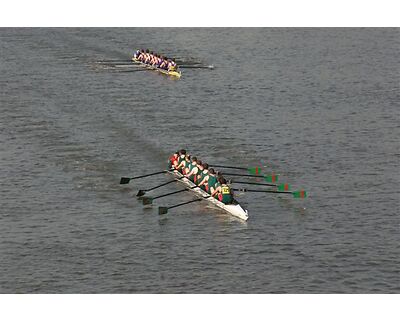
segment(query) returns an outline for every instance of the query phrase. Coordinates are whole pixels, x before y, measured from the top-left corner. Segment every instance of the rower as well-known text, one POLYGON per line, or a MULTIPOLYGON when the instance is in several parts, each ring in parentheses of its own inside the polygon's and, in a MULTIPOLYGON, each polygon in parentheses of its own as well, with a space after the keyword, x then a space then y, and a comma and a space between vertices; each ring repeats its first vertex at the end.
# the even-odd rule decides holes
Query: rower
POLYGON ((148 61, 148 64, 151 65, 154 58, 153 52, 151 52, 150 57, 148 61))
POLYGON ((210 195, 215 189, 215 185, 217 184, 217 177, 213 168, 208 169, 208 173, 203 180, 203 181, 200 182, 199 186, 202 186, 204 183, 205 189, 210 195))
POLYGON ((153 60, 152 64, 153 66, 157 66, 159 62, 159 55, 156 54, 153 60))
POLYGON ((149 49, 146 49, 145 57, 143 62, 146 63, 147 63, 147 62, 150 58, 150 53, 149 49))
POLYGON ((198 165, 202 161, 198 161, 196 157, 192 157, 192 162, 189 164, 188 168, 188 172, 186 176, 189 179, 193 182, 196 183, 196 177, 199 170, 198 165))
POLYGON ((148 59, 146 61, 147 64, 150 64, 151 61, 153 56, 153 52, 151 51, 149 54, 148 59))
POLYGON ((227 184, 226 179, 221 176, 219 180, 220 185, 211 193, 212 198, 213 197, 217 196, 217 199, 225 204, 231 204, 233 201, 233 194, 231 189, 227 184))
POLYGON ((189 173, 189 166, 191 163, 191 156, 188 154, 186 154, 185 157, 185 164, 183 168, 182 167, 182 171, 183 175, 185 175, 189 173))
POLYGON ((168 66, 168 61, 164 56, 164 58, 161 64, 160 63, 160 68, 163 69, 167 70, 168 66))
POLYGON ((170 157, 168 163, 168 169, 176 168, 178 165, 179 151, 177 151, 171 156, 170 157))
POLYGON ((142 49, 142 50, 140 59, 143 63, 146 57, 146 53, 144 49, 142 49))
POLYGON ((154 54, 151 60, 151 65, 154 66, 156 64, 157 60, 157 54, 154 54))
POLYGON ((138 58, 140 54, 140 50, 136 50, 136 51, 133 55, 133 56, 136 60, 138 58))
POLYGON ((186 150, 184 149, 182 149, 179 151, 178 164, 175 168, 177 170, 181 173, 183 173, 183 168, 185 167, 186 163, 186 150))
POLYGON ((161 65, 164 59, 165 58, 161 55, 160 55, 157 63, 157 67, 160 68, 161 65))
MULTIPOLYGON (((214 186, 214 190, 209 193, 212 194, 218 189, 218 187, 222 186, 221 185, 221 181, 220 183, 222 177, 221 173, 217 171, 216 173, 216 177, 217 181, 214 186)), ((212 196, 217 199, 217 195, 212 196)))
POLYGON ((176 66, 170 58, 168 61, 168 71, 176 71, 177 67, 176 66))
POLYGON ((208 164, 206 163, 199 163, 198 167, 199 169, 199 170, 196 177, 195 183, 199 186, 204 190, 205 190, 205 186, 204 184, 208 179, 208 164), (206 176, 207 177, 207 180, 203 182, 206 176))
POLYGON ((172 71, 172 63, 170 59, 168 59, 167 65, 167 69, 168 71, 172 71))
POLYGON ((137 53, 136 58, 134 54, 134 58, 138 59, 137 60, 141 61, 141 60, 143 56, 143 49, 141 49, 137 51, 138 55, 137 53))
POLYGON ((169 59, 168 62, 168 71, 175 71, 177 70, 177 66, 175 62, 174 63, 174 59, 169 59))

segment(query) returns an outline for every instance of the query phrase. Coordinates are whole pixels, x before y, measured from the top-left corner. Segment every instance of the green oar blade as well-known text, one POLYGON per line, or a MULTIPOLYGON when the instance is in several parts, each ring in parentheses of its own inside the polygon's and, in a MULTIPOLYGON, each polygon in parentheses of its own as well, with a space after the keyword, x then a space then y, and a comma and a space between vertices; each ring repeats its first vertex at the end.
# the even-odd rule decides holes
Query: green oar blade
POLYGON ((282 184, 278 185, 278 191, 289 191, 291 188, 289 184, 285 183, 286 184, 282 184))
POLYGON ((121 177, 120 182, 120 184, 128 184, 129 183, 131 179, 126 177, 121 177))
POLYGON ((144 197, 142 198, 143 204, 144 205, 152 204, 153 200, 151 197, 144 197))
POLYGON ((168 211, 168 207, 159 207, 158 210, 159 208, 158 212, 159 210, 159 215, 162 215, 167 213, 168 211))
POLYGON ((304 190, 299 190, 301 191, 296 191, 292 193, 294 198, 306 198, 307 196, 307 192, 304 190))
POLYGON ((251 174, 256 175, 260 175, 261 173, 261 168, 259 167, 251 167, 253 168, 248 168, 248 172, 251 174))
POLYGON ((264 179, 268 182, 273 183, 278 182, 278 175, 273 174, 269 176, 265 176, 264 179))

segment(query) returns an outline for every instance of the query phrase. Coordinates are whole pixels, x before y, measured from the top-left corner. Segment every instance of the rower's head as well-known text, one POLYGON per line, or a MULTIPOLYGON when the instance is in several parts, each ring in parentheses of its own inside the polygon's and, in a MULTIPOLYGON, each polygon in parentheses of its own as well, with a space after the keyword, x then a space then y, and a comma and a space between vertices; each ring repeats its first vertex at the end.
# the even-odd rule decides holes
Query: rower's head
POLYGON ((197 160, 197 166, 203 168, 203 166, 201 160, 197 160))
POLYGON ((153 51, 150 51, 150 54, 153 55, 153 51))
POLYGON ((184 149, 182 149, 179 151, 180 155, 185 155, 186 154, 186 150, 184 149))
POLYGON ((227 183, 225 178, 221 176, 220 176, 219 180, 218 178, 220 184, 226 184, 227 183))
POLYGON ((202 165, 204 170, 207 170, 208 168, 209 167, 207 163, 203 163, 202 165))
POLYGON ((146 49, 146 53, 149 53, 150 52, 149 49, 146 49))
POLYGON ((197 162, 197 157, 193 156, 191 159, 192 162, 197 162))
POLYGON ((210 174, 215 175, 215 170, 212 168, 210 168, 209 171, 210 174))

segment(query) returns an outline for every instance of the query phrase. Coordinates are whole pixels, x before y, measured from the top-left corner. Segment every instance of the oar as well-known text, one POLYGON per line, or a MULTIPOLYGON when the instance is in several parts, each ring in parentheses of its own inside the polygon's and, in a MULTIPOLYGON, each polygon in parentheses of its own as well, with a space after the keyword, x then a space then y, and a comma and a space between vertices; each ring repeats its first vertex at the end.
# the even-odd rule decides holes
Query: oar
MULTIPOLYGON (((139 197, 143 196, 146 192, 151 191, 158 188, 169 184, 178 181, 176 180, 172 180, 170 181, 169 181, 160 185, 158 185, 154 187, 147 189, 143 189, 143 190, 141 189, 138 191, 137 196, 139 197)), ((178 179, 179 180, 185 177, 183 176, 176 179, 178 179)))
POLYGON ((137 194, 138 197, 141 197, 142 196, 147 192, 158 188, 169 184, 176 181, 177 180, 171 180, 173 181, 169 181, 160 185, 158 185, 154 187, 147 189, 140 189, 137 194))
POLYGON ((250 182, 242 181, 232 181, 232 183, 241 184, 257 185, 266 186, 270 186, 277 187, 279 191, 289 191, 291 188, 292 187, 288 184, 287 183, 278 185, 279 184, 267 183, 250 182))
POLYGON ((132 61, 130 60, 98 60, 100 61, 96 61, 95 63, 100 64, 117 63, 132 63, 132 61))
POLYGON ((142 69, 126 70, 110 69, 111 70, 114 72, 118 73, 131 72, 136 72, 147 71, 146 69, 142 69))
POLYGON ((199 198, 189 201, 178 204, 173 206, 167 207, 159 207, 159 215, 166 214, 168 211, 170 209, 181 206, 198 201, 200 201, 208 198, 212 196, 207 196, 205 197, 199 198))
POLYGON ((241 189, 231 189, 235 191, 246 192, 256 192, 271 193, 290 194, 292 194, 294 198, 306 198, 307 196, 307 192, 304 190, 296 191, 290 192, 292 191, 286 191, 268 190, 255 190, 243 188, 241 189))
POLYGON ((113 62, 101 63, 97 63, 99 64, 109 66, 133 66, 133 63, 131 61, 127 61, 125 62, 113 62))
POLYGON ((242 167, 231 166, 219 165, 215 165, 209 164, 209 167, 221 168, 236 169, 242 170, 246 170, 251 174, 256 175, 261 174, 261 168, 259 167, 252 167, 248 168, 242 167))
POLYGON ((120 182, 120 184, 127 184, 131 181, 130 180, 142 178, 146 177, 160 174, 164 173, 175 170, 173 169, 169 169, 171 170, 165 170, 148 174, 134 177, 129 178, 127 177, 121 177, 120 182))
POLYGON ((175 57, 174 58, 175 62, 179 64, 196 65, 198 65, 203 63, 202 61, 190 60, 186 60, 185 58, 175 57))
POLYGON ((278 180, 278 175, 273 174, 269 176, 263 176, 247 174, 229 173, 223 172, 223 175, 231 176, 235 176, 250 177, 262 178, 268 182, 272 182, 271 183, 279 181, 278 180))
POLYGON ((189 68, 198 69, 214 69, 214 66, 213 65, 203 66, 187 65, 180 65, 177 67, 181 68, 185 68, 185 69, 189 68))
POLYGON ((164 197, 175 194, 187 191, 191 189, 199 188, 197 187, 199 186, 195 186, 193 187, 187 188, 180 190, 172 192, 158 196, 154 197, 144 197, 142 198, 143 202, 144 205, 151 204, 152 204, 153 200, 164 197))

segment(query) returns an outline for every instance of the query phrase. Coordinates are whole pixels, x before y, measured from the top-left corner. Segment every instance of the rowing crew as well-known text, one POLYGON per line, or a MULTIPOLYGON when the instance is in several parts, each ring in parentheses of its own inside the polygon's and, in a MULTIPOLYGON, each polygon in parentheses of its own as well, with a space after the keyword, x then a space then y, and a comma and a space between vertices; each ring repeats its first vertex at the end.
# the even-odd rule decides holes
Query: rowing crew
POLYGON ((225 204, 229 204, 233 203, 233 192, 227 183, 226 179, 222 175, 217 173, 213 168, 209 168, 208 164, 198 160, 195 156, 191 156, 185 152, 187 151, 183 149, 176 152, 169 158, 169 169, 175 169, 202 189, 210 194, 211 196, 225 204))
POLYGON ((141 49, 136 51, 133 56, 136 59, 146 64, 162 69, 170 71, 174 71, 177 70, 177 65, 174 59, 170 59, 164 56, 154 53, 148 49, 146 50, 141 49))

